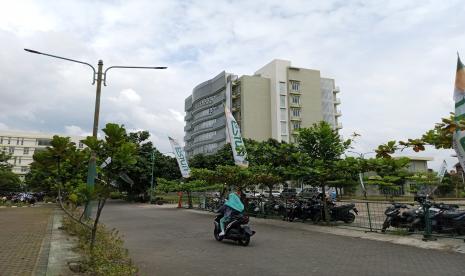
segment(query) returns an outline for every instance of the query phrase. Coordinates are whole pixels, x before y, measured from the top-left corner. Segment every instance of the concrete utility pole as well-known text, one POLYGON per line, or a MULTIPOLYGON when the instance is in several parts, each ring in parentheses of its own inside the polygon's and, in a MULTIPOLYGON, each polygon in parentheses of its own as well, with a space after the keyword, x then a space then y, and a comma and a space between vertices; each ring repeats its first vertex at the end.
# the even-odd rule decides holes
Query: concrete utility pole
MULTIPOLYGON (((99 117, 100 103, 101 92, 102 84, 102 80, 105 87, 106 85, 106 74, 109 69, 115 68, 138 69, 167 69, 167 67, 162 67, 158 66, 154 67, 138 66, 109 66, 102 74, 103 68, 103 61, 99 59, 97 70, 89 63, 45 53, 29 49, 23 49, 27 52, 51 57, 55 58, 69 61, 86 65, 92 68, 93 72, 93 79, 92 86, 97 82, 96 91, 96 96, 94 117, 93 128, 93 137, 97 138, 99 117)), ((95 152, 91 152, 91 157, 89 161, 87 183, 87 187, 91 190, 93 190, 96 174, 96 156, 95 152)), ((91 216, 91 205, 89 200, 86 204, 86 209, 85 217, 88 218, 91 216)), ((152 177, 153 179, 153 172, 152 177)))

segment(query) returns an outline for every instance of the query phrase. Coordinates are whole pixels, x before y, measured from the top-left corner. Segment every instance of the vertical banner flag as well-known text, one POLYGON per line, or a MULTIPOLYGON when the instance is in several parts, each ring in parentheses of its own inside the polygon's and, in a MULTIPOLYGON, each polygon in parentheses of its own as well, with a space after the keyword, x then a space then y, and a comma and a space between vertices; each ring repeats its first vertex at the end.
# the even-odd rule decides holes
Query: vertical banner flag
POLYGON ((173 151, 175 154, 179 167, 181 173, 184 178, 188 178, 190 175, 190 171, 186 155, 183 149, 174 138, 168 137, 173 151))
POLYGON ((234 159, 236 165, 243 167, 248 167, 248 162, 246 159, 247 154, 243 140, 241 136, 240 128, 232 114, 227 106, 225 106, 226 125, 226 135, 230 135, 229 136, 234 159))
MULTIPOLYGON (((458 56, 457 64, 457 68, 455 82, 454 98, 455 104, 455 121, 457 122, 465 118, 465 67, 458 56)), ((459 161, 461 166, 465 169, 465 131, 457 129, 453 136, 453 147, 456 152, 459 161)))
POLYGON ((363 179, 362 173, 359 173, 359 177, 360 183, 361 186, 363 191, 366 192, 366 189, 364 184, 363 179))
POLYGON ((443 162, 438 173, 438 177, 440 178, 439 181, 439 183, 441 183, 445 174, 445 173, 447 169, 447 164, 445 160, 443 160, 443 162))

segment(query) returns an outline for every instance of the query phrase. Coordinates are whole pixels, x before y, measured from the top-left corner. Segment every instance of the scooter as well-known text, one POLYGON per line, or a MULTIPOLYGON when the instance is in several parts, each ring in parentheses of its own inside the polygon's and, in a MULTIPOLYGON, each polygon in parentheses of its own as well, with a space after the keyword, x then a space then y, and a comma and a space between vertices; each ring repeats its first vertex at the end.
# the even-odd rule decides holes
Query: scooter
POLYGON ((219 214, 214 221, 214 236, 217 241, 222 241, 223 239, 227 239, 237 241, 239 245, 245 246, 249 245, 250 241, 250 237, 254 235, 256 232, 251 230, 251 229, 248 225, 249 217, 245 215, 232 217, 229 221, 225 226, 225 235, 220 236, 221 229, 220 225, 220 221, 224 214, 219 214))

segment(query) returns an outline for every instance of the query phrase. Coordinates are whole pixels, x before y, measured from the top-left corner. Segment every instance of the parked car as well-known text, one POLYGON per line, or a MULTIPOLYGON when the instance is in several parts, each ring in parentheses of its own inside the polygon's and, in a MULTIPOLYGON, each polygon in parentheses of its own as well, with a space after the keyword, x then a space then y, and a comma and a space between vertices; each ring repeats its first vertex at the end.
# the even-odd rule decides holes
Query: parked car
POLYGON ((282 192, 281 193, 281 197, 287 198, 294 197, 298 194, 297 193, 295 188, 284 188, 282 192))
POLYGON ((247 198, 254 198, 261 195, 259 194, 261 193, 259 193, 255 191, 245 191, 244 193, 247 198))
POLYGON ((321 191, 320 189, 315 187, 310 187, 312 188, 304 188, 298 195, 299 197, 308 198, 316 197, 321 191))
MULTIPOLYGON (((272 190, 271 193, 273 197, 279 197, 281 193, 280 192, 276 190, 272 190)), ((269 197, 270 195, 269 191, 263 191, 262 194, 265 197, 269 197)))

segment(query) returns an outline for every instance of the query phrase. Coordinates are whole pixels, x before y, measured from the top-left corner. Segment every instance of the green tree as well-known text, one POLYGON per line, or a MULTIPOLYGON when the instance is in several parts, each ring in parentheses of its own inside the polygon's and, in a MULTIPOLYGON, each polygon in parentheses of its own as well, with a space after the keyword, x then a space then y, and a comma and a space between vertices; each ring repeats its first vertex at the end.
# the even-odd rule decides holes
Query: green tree
POLYGON ((346 157, 345 159, 337 160, 335 163, 335 170, 332 175, 333 176, 331 180, 329 180, 328 185, 335 188, 337 195, 343 195, 343 191, 346 192, 354 191, 355 187, 359 185, 359 174, 363 169, 363 159, 351 157, 346 157))
POLYGON ((83 142, 86 146, 96 154, 97 164, 101 163, 109 157, 111 158, 111 162, 104 168, 98 167, 98 172, 99 176, 96 182, 94 190, 92 193, 93 199, 98 201, 97 210, 91 233, 91 248, 93 248, 95 241, 95 237, 100 216, 106 202, 115 187, 119 187, 124 180, 121 176, 127 172, 131 167, 137 163, 137 146, 129 138, 124 127, 116 124, 108 123, 102 130, 105 135, 104 140, 99 140, 94 137, 87 137, 83 142))
POLYGON ((169 180, 178 179, 181 177, 177 164, 176 159, 172 157, 164 155, 157 150, 149 140, 150 135, 148 131, 140 131, 129 134, 129 140, 135 144, 137 149, 137 163, 131 166, 127 170, 127 174, 133 181, 133 183, 121 182, 119 190, 123 192, 127 192, 130 200, 137 198, 140 194, 145 197, 151 185, 152 177, 152 166, 153 168, 153 175, 154 185, 156 185, 156 178, 164 178, 169 180))
MULTIPOLYGON (((333 176, 336 172, 337 168, 336 163, 340 160, 343 153, 350 147, 352 140, 350 139, 345 140, 338 134, 337 130, 333 129, 328 123, 322 121, 315 124, 312 127, 299 130, 298 143, 299 149, 308 156, 307 162, 309 177, 322 189, 324 198, 325 196, 325 188, 333 178, 333 176)), ((326 220, 329 220, 329 213, 326 204, 326 200, 323 200, 326 220)))
POLYGON ((438 187, 439 185, 439 178, 436 173, 430 172, 420 172, 416 173, 411 176, 407 177, 407 179, 410 183, 410 192, 414 193, 421 192, 426 193, 432 195, 438 187))
POLYGON ((0 152, 0 191, 3 192, 12 192, 19 191, 21 188, 20 183, 21 185, 21 182, 18 176, 11 171, 11 167, 12 167, 8 162, 12 155, 8 155, 4 152, 0 152))
POLYGON ((366 180, 366 184, 371 185, 377 185, 380 191, 387 196, 400 190, 404 184, 406 179, 410 175, 406 168, 410 161, 408 158, 401 158, 397 159, 388 157, 390 158, 376 158, 368 159, 365 169, 365 172, 375 172, 377 175, 369 176, 366 180))

